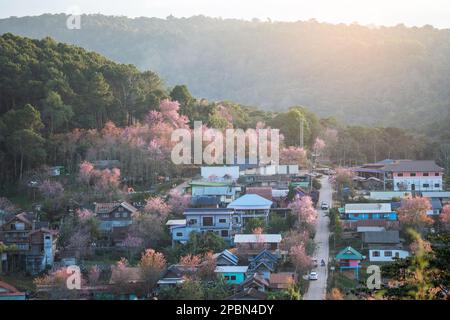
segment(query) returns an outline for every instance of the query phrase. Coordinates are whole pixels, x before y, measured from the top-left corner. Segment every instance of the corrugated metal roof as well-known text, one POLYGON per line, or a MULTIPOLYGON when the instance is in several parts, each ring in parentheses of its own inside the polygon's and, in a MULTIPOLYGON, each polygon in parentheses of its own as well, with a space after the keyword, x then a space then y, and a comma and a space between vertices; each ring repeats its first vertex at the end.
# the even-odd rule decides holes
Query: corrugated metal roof
POLYGON ((227 207, 229 208, 236 209, 243 209, 243 210, 247 209, 251 210, 252 209, 268 209, 272 206, 273 202, 255 194, 247 194, 230 203, 227 207))
POLYGON ((215 270, 216 273, 246 273, 248 269, 248 266, 217 266, 215 270))
POLYGON ((370 243, 389 244, 396 244, 400 242, 399 235, 399 231, 393 230, 388 231, 368 232, 364 232, 363 235, 362 239, 364 243, 370 243))
POLYGON ((406 161, 401 161, 384 166, 384 171, 393 172, 442 172, 445 170, 440 167, 432 160, 404 160, 406 161))
POLYGON ((345 207, 345 212, 346 214, 351 213, 388 213, 392 212, 391 204, 389 203, 354 203, 350 204, 346 204, 345 207))
POLYGON ((180 225, 186 225, 186 219, 175 219, 173 220, 168 220, 166 224, 167 226, 180 225))
POLYGON ((253 234, 236 234, 234 237, 234 242, 237 243, 280 243, 283 237, 279 234, 261 234, 257 235, 253 234))

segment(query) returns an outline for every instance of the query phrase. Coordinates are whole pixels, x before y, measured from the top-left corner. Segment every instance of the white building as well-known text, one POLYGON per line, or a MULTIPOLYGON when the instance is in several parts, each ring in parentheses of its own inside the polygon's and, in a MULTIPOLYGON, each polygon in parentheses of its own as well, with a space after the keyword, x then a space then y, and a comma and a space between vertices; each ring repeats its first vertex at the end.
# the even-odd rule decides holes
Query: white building
POLYGON ((398 258, 402 259, 407 257, 409 256, 409 252, 405 250, 399 248, 391 247, 375 247, 369 249, 369 261, 374 262, 393 262, 394 258, 398 258))
POLYGON ((443 175, 444 169, 438 166, 434 161, 424 160, 419 161, 405 160, 404 161, 400 161, 384 166, 383 170, 389 174, 392 178, 393 182, 394 191, 443 191, 443 175))
POLYGON ((227 179, 236 180, 239 178, 239 166, 202 166, 201 169, 201 173, 202 179, 209 180, 214 177, 214 178, 219 180, 229 178, 227 179))

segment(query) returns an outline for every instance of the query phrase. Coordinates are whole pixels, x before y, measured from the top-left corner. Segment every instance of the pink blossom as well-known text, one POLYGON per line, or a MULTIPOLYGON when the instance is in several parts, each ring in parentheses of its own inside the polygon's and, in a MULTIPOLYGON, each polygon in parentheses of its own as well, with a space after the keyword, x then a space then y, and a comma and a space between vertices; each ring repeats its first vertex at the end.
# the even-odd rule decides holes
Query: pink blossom
POLYGON ((64 189, 61 183, 54 181, 46 180, 39 186, 39 190, 44 197, 48 199, 54 198, 52 199, 60 198, 64 193, 64 189))
POLYGON ((87 209, 78 209, 77 208, 76 213, 77 216, 80 220, 85 221, 95 216, 95 215, 91 210, 87 209))
POLYGON ((305 196, 295 200, 288 205, 292 212, 297 218, 297 225, 300 226, 305 225, 314 226, 317 220, 317 212, 314 208, 313 202, 309 196, 305 196))
POLYGON ((160 197, 152 197, 154 198, 149 198, 145 207, 144 208, 145 213, 161 216, 159 217, 167 217, 170 211, 170 206, 164 202, 164 200, 160 197))
POLYGON ((319 152, 324 149, 326 145, 324 140, 320 139, 321 138, 316 138, 313 148, 316 151, 314 152, 319 152))

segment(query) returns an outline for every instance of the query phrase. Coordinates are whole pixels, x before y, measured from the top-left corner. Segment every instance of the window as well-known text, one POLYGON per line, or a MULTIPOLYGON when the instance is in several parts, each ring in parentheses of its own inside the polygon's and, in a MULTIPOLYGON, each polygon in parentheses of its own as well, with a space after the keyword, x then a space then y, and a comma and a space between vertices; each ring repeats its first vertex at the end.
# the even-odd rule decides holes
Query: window
POLYGON ((123 212, 122 215, 123 218, 127 218, 128 217, 128 213, 127 212, 123 212))
POLYGON ((190 219, 189 221, 189 225, 192 225, 197 224, 197 219, 190 219))
POLYGON ((203 226, 213 226, 213 217, 203 217, 203 226))
POLYGON ((423 188, 428 188, 431 186, 428 184, 423 184, 423 188))
POLYGON ((415 177, 416 175, 416 173, 410 173, 411 178, 412 177, 415 177))
POLYGON ((225 280, 230 280, 230 276, 225 275, 225 277, 224 275, 225 280))
POLYGON ((230 280, 235 281, 236 280, 236 276, 235 275, 231 275, 233 276, 230 276, 230 280))
POLYGON ((183 236, 183 233, 182 232, 178 232, 177 231, 176 236, 179 237, 183 236))
POLYGON ((17 230, 21 231, 25 230, 25 224, 23 223, 16 223, 11 225, 11 230, 17 230))
POLYGON ((385 251, 384 254, 385 257, 392 257, 392 251, 385 251))
POLYGON ((429 176, 429 173, 428 172, 424 172, 423 175, 424 176, 429 176))
POLYGON ((380 256, 380 252, 378 251, 373 251, 372 254, 373 257, 379 257, 380 256))
POLYGON ((115 217, 118 218, 119 218, 121 214, 119 213, 121 212, 115 212, 115 217))
POLYGON ((435 184, 434 187, 436 188, 440 188, 440 184, 435 184))
POLYGON ((224 237, 228 237, 229 235, 229 234, 228 230, 221 230, 221 236, 224 237))
POLYGON ((399 177, 403 177, 403 173, 398 173, 397 176, 399 177))
POLYGON ((226 219, 219 219, 219 223, 226 223, 226 219))
POLYGON ((439 173, 435 173, 435 176, 440 176, 440 174, 439 173))

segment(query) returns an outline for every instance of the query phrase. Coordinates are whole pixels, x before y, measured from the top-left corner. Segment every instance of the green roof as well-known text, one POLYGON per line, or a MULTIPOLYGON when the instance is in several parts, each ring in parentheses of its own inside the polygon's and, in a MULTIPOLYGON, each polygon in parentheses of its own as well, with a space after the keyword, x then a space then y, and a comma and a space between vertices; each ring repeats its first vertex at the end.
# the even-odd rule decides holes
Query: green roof
POLYGON ((349 246, 340 251, 336 256, 336 260, 362 260, 363 258, 361 254, 357 251, 351 247, 349 246))

